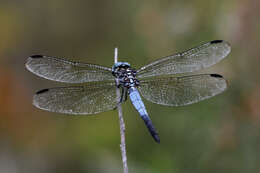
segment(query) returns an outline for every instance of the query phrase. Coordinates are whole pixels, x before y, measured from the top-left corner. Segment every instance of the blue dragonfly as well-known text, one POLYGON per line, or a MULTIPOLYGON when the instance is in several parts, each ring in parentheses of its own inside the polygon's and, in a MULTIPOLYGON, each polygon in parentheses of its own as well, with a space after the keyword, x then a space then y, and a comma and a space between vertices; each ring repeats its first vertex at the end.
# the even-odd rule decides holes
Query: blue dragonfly
POLYGON ((79 86, 61 87, 45 89, 36 92, 33 98, 33 105, 41 109, 53 112, 78 115, 89 115, 111 110, 115 109, 119 103, 126 101, 128 95, 136 110, 137 110, 155 141, 159 143, 160 141, 158 133, 151 121, 140 95, 150 102, 162 105, 173 106, 180 106, 192 104, 216 95, 224 91, 227 87, 227 82, 220 74, 189 74, 190 73, 212 66, 227 56, 231 50, 230 44, 222 40, 214 40, 183 52, 164 57, 142 67, 138 70, 133 69, 128 62, 119 62, 114 64, 112 68, 96 65, 72 61, 60 58, 38 55, 31 56, 27 59, 26 68, 33 73, 39 76, 50 80, 72 84, 85 83, 84 85, 79 86), (116 92, 117 87, 121 89, 121 95, 118 99, 116 92), (182 75, 184 72, 189 75, 182 75), (117 84, 114 79, 118 80, 117 84))

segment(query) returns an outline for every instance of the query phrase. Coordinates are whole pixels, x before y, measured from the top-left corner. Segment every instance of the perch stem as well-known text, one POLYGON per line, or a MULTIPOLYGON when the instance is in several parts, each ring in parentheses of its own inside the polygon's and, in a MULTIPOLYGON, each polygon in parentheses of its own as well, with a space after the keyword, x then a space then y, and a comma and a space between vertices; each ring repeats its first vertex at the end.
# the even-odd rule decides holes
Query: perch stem
MULTIPOLYGON (((125 135, 125 125, 123 117, 122 106, 120 102, 121 93, 119 88, 117 88, 116 91, 118 102, 119 103, 117 107, 119 119, 120 127, 120 132, 121 142, 120 146, 122 158, 123 166, 123 171, 124 173, 128 173, 127 156, 126 152, 125 135)), ((119 49, 115 48, 114 57, 114 62, 117 63, 118 61, 118 50, 119 49)), ((116 83, 118 84, 119 83, 118 79, 116 79, 116 83)))

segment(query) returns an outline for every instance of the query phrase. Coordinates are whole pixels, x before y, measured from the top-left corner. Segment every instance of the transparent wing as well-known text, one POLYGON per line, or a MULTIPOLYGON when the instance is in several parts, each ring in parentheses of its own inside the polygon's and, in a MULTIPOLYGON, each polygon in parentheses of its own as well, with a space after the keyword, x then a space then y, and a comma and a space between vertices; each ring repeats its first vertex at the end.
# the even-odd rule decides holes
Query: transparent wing
POLYGON ((202 75, 197 75, 178 77, 167 77, 158 79, 144 80, 140 81, 140 85, 138 89, 143 97, 149 101, 159 104, 173 106, 179 106, 186 105, 198 102, 216 95, 224 91, 227 87, 227 83, 225 79, 221 75, 215 74, 200 74, 202 75))
POLYGON ((137 77, 139 78, 143 78, 161 75, 177 74, 181 73, 192 72, 206 68, 215 64, 221 60, 229 54, 231 50, 230 44, 226 42, 221 40, 215 40, 191 49, 182 53, 176 54, 169 56, 163 58, 153 62, 143 67, 139 70, 137 72, 137 77))
POLYGON ((60 58, 44 56, 40 55, 35 55, 28 58, 26 64, 26 68, 33 73, 39 76, 47 79, 61 82, 72 83, 80 83, 94 81, 110 80, 114 80, 111 69, 109 68, 96 65, 89 64, 76 62, 71 61, 60 58))
POLYGON ((100 84, 95 83, 89 83, 88 85, 84 86, 62 87, 58 88, 44 89, 37 92, 34 96, 33 100, 33 104, 38 108, 49 111, 54 112, 70 114, 94 114, 110 110, 116 108, 117 104, 116 90, 115 83, 111 82, 104 83, 100 84))

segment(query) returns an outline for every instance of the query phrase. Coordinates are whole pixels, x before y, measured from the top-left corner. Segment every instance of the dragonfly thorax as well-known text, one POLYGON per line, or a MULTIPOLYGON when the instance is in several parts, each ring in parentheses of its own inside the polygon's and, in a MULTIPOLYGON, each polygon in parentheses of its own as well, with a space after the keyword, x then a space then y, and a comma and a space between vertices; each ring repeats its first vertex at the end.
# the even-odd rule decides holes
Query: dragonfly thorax
POLYGON ((135 70, 131 68, 129 63, 125 62, 117 62, 112 68, 112 73, 115 77, 119 79, 119 85, 120 85, 127 88, 139 86, 139 82, 136 78, 136 70, 135 70))

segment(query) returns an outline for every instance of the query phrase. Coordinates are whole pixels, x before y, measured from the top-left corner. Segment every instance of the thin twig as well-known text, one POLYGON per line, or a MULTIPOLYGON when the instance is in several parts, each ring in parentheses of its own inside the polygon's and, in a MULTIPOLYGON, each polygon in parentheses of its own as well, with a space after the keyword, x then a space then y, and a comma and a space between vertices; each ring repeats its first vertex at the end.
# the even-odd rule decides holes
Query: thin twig
MULTIPOLYGON (((118 102, 120 102, 120 98, 121 94, 120 93, 120 89, 118 88, 117 87, 116 91, 118 103, 119 103, 117 107, 118 111, 119 120, 120 124, 120 130, 121 142, 120 146, 122 158, 123 166, 123 171, 124 173, 128 173, 127 157, 126 152, 125 135, 125 124, 123 119, 123 115, 121 103, 118 102)), ((118 61, 118 50, 119 49, 115 48, 114 57, 114 62, 117 63, 118 61)), ((119 83, 118 79, 116 79, 116 83, 118 84, 119 83)))

